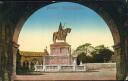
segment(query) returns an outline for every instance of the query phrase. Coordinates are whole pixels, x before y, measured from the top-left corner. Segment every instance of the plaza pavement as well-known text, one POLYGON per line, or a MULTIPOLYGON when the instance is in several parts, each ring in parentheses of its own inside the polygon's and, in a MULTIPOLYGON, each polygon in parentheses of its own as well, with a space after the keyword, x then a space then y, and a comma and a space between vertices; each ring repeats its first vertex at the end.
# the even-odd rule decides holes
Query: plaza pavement
POLYGON ((102 69, 90 71, 91 72, 71 72, 57 73, 42 73, 39 75, 17 75, 15 79, 17 81, 23 81, 21 80, 28 81, 44 81, 42 80, 48 81, 55 80, 53 81, 58 80, 77 80, 75 81, 82 80, 116 80, 116 68, 103 69, 102 67, 102 69))

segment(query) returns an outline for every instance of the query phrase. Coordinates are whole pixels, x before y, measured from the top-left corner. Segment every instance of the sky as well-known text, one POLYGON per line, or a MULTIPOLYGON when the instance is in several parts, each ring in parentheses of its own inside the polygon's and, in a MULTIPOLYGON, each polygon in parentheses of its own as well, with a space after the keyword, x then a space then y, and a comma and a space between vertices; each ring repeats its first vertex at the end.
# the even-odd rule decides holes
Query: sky
POLYGON ((70 28, 72 29, 70 33, 67 36, 66 40, 68 44, 70 44, 72 49, 76 49, 78 46, 87 43, 91 43, 93 47, 94 46, 105 44, 104 45, 111 48, 114 45, 112 36, 109 28, 103 19, 94 11, 89 8, 82 5, 76 3, 66 2, 60 2, 58 3, 54 3, 46 6, 39 9, 30 16, 24 24, 19 36, 18 43, 20 45, 19 49, 22 51, 38 51, 42 52, 47 46, 47 48, 49 52, 49 47, 53 42, 52 40, 53 32, 56 32, 58 29, 60 22, 66 27, 64 28, 70 28))

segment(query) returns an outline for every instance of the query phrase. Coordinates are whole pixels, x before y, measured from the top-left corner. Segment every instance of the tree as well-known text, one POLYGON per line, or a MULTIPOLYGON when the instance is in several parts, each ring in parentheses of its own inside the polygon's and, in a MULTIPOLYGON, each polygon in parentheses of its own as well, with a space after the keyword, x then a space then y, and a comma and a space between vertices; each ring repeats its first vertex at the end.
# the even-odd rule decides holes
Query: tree
POLYGON ((85 43, 85 44, 78 46, 76 50, 74 52, 79 55, 79 54, 83 53, 88 54, 94 50, 94 49, 93 45, 92 47, 90 43, 85 43))
POLYGON ((75 49, 75 54, 77 54, 77 63, 79 66, 80 62, 85 63, 102 63, 110 61, 111 58, 114 53, 114 52, 107 47, 103 46, 105 45, 101 45, 94 47, 90 45, 92 44, 88 43, 85 43, 85 44, 78 46, 76 50, 75 49))
POLYGON ((77 58, 77 65, 81 64, 80 63, 80 62, 85 63, 90 63, 94 60, 92 60, 93 58, 92 57, 87 55, 83 52, 84 53, 79 54, 77 58))
POLYGON ((92 57, 88 56, 94 49, 93 45, 92 47, 90 43, 86 43, 84 44, 77 47, 77 48, 73 53, 76 57, 77 55, 77 63, 79 66, 80 62, 85 63, 92 62, 91 59, 92 61, 92 57))
POLYGON ((101 46, 96 46, 95 49, 96 50, 91 53, 92 57, 93 55, 93 60, 98 63, 102 63, 110 61, 111 58, 114 53, 114 52, 103 45, 99 45, 101 46))

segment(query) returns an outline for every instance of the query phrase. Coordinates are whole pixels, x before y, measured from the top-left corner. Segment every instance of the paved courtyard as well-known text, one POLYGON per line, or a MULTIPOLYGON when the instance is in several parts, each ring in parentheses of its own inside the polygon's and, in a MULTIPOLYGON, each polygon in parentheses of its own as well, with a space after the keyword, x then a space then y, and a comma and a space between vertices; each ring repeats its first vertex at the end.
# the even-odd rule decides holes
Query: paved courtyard
POLYGON ((16 80, 27 80, 27 81, 31 80, 35 81, 42 80, 40 81, 45 80, 116 80, 116 68, 112 68, 114 69, 105 69, 95 70, 88 72, 71 72, 73 73, 70 72, 66 73, 68 72, 60 73, 42 73, 39 75, 17 75, 15 79, 16 80))

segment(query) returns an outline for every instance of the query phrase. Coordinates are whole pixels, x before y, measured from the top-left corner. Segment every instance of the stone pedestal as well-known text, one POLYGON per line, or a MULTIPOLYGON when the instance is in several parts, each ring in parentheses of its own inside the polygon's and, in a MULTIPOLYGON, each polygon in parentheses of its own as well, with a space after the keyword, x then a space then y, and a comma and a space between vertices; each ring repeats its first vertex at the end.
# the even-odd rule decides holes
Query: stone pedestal
POLYGON ((50 51, 51 49, 50 55, 61 56, 66 55, 70 55, 71 53, 71 45, 67 44, 69 43, 63 42, 57 42, 55 43, 50 45, 50 51))
POLYGON ((19 45, 13 42, 13 69, 12 74, 11 81, 13 81, 16 76, 16 56, 18 49, 19 45))
POLYGON ((69 43, 63 42, 57 42, 55 43, 50 45, 50 53, 48 57, 47 56, 48 65, 53 65, 57 64, 61 65, 62 63, 62 65, 71 64, 70 61, 71 63, 70 59, 71 60, 70 58, 71 54, 71 45, 67 44, 69 43))

